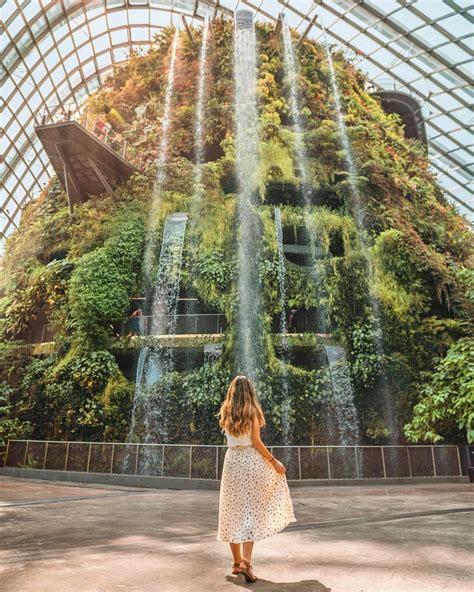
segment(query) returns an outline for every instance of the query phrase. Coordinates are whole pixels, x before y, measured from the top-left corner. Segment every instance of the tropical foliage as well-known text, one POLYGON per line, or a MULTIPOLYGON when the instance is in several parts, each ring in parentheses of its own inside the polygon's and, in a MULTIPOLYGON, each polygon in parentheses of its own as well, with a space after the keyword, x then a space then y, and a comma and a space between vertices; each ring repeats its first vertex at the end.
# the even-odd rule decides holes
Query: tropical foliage
MULTIPOLYGON (((355 218, 330 88, 329 72, 323 47, 306 40, 299 49, 299 85, 305 129, 304 144, 310 163, 312 208, 301 207, 301 188, 293 157, 295 139, 289 115, 288 86, 284 73, 281 44, 266 24, 257 26, 259 49, 258 90, 261 140, 259 182, 263 253, 259 272, 263 293, 266 358, 257 384, 268 422, 268 437, 273 444, 282 440, 285 421, 296 443, 327 442, 323 421, 333 397, 326 363, 322 363, 322 342, 312 334, 292 336, 293 354, 291 364, 283 364, 271 325, 280 317, 277 246, 272 207, 279 203, 284 229, 308 225, 321 248, 317 280, 303 268, 286 262, 286 309, 326 309, 333 340, 346 348, 363 443, 385 442, 390 435, 380 390, 381 375, 387 380, 393 397, 397 432, 411 441, 473 441, 472 236, 466 223, 447 202, 429 166, 425 148, 419 141, 405 139, 400 118, 385 114, 378 100, 367 92, 367 79, 339 51, 333 53, 347 127, 355 158, 366 223, 366 236, 362 239, 355 218), (284 376, 288 383, 287 395, 281 386, 284 376)), ((146 54, 133 53, 125 64, 116 68, 104 88, 89 98, 89 110, 105 117, 131 144, 130 160, 139 171, 110 195, 91 196, 69 216, 66 197, 57 179, 25 207, 20 227, 7 241, 0 307, 3 358, 0 397, 0 439, 18 436, 125 441, 130 425, 137 351, 126 337, 118 337, 120 324, 131 311, 128 299, 143 296, 145 244, 151 240, 158 255, 165 217, 174 211, 189 211, 191 219, 184 246, 182 289, 198 297, 201 310, 224 314, 229 323, 223 339, 224 352, 217 361, 179 367, 150 389, 150 397, 164 409, 163 436, 174 442, 221 442, 215 415, 234 370, 237 275, 235 154, 233 112, 232 23, 216 19, 211 46, 204 131, 206 160, 199 205, 193 203, 193 143, 200 33, 195 31, 195 45, 183 33, 178 53, 166 179, 159 196, 153 193, 172 30, 164 30, 146 54), (54 335, 54 347, 31 347, 31 332, 43 318, 54 335), (155 218, 149 218, 151 200, 159 200, 155 218)), ((203 347, 197 339, 191 347, 203 347)))

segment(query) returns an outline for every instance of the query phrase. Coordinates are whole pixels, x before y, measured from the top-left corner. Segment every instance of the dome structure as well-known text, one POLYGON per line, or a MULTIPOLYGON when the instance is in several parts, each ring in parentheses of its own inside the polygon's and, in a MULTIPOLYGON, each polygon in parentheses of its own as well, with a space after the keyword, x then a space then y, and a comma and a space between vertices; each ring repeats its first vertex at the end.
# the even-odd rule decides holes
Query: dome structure
POLYGON ((257 20, 276 23, 283 12, 287 23, 304 37, 343 46, 349 56, 371 79, 374 93, 382 93, 392 106, 405 94, 408 103, 398 113, 411 110, 414 120, 423 126, 422 138, 426 136, 431 165, 448 197, 468 220, 474 220, 470 169, 472 158, 469 147, 471 59, 468 39, 472 24, 472 13, 466 0, 431 2, 427 0, 384 0, 383 4, 371 0, 118 0, 7 0, 2 7, 3 30, 2 41, 3 64, 2 79, 4 106, 1 176, 4 189, 1 200, 0 231, 5 238, 18 226, 24 205, 39 193, 53 172, 46 153, 35 132, 38 114, 46 108, 52 114, 67 105, 69 110, 77 110, 89 95, 101 86, 115 65, 125 60, 131 51, 149 47, 158 31, 168 25, 200 25, 206 16, 231 15, 236 9, 245 8, 254 12, 257 20))

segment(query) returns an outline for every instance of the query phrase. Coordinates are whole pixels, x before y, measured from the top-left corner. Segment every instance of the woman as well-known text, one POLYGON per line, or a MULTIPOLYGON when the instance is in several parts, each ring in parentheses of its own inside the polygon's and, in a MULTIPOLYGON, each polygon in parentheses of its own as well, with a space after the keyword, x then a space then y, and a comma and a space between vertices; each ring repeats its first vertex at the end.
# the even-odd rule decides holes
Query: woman
POLYGON ((220 427, 227 437, 228 448, 224 459, 220 490, 217 540, 229 542, 234 560, 232 574, 243 573, 247 582, 255 582, 258 578, 253 574, 251 561, 254 541, 274 535, 290 523, 296 521, 291 498, 285 474, 286 470, 283 464, 273 457, 260 438, 260 428, 266 424, 262 409, 257 399, 254 384, 246 377, 240 374, 232 380, 218 414, 220 427))
POLYGON ((143 334, 143 330, 142 324, 143 322, 142 315, 143 317, 142 310, 139 308, 133 312, 129 318, 129 332, 127 337, 135 336, 143 334))

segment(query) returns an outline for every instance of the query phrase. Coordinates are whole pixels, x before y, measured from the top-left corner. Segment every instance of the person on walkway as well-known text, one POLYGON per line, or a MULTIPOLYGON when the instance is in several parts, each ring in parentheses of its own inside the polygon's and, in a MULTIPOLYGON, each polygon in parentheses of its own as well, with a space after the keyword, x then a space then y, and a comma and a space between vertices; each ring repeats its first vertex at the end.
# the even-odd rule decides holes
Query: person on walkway
POLYGON ((141 309, 137 308, 131 315, 129 318, 129 332, 127 336, 128 337, 140 335, 143 335, 143 320, 142 318, 143 314, 141 309))
POLYGON ((104 120, 100 117, 98 117, 94 124, 93 131, 94 134, 99 140, 104 141, 106 136, 106 124, 104 120))
POLYGON ((221 431, 226 433, 228 446, 224 459, 220 488, 217 540, 229 543, 233 558, 232 574, 243 574, 247 582, 258 581, 252 570, 252 554, 254 542, 273 535, 281 531, 291 522, 296 522, 295 515, 283 464, 272 455, 260 438, 260 428, 266 425, 262 409, 257 399, 255 388, 251 380, 243 375, 238 375, 232 380, 218 414, 221 431))
POLYGON ((288 332, 293 333, 297 333, 296 318, 296 317, 298 310, 296 309, 291 309, 289 314, 288 321, 288 332))

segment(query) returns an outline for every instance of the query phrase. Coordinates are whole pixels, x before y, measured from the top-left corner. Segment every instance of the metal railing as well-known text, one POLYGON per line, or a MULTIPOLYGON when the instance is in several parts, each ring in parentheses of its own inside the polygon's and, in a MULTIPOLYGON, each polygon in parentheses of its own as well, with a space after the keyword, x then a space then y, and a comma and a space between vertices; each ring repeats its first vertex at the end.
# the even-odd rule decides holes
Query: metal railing
MULTIPOLYGON (((171 315, 137 316, 131 316, 115 324, 111 324, 117 336, 124 336, 128 335, 145 336, 149 335, 152 323, 155 322, 155 326, 160 327, 160 331, 159 335, 181 335, 222 334, 228 326, 228 322, 226 316, 222 314, 177 314, 175 326, 171 315), (172 333, 168 330, 172 323, 175 330, 172 333)), ((50 325, 46 324, 41 327, 41 334, 39 343, 42 343, 54 341, 55 335, 53 328, 50 325)), ((28 338, 28 343, 35 343, 28 338)))
POLYGON ((163 335, 176 334, 174 335, 193 334, 219 334, 223 333, 228 324, 226 316, 222 314, 206 313, 191 313, 187 314, 167 315, 148 315, 132 316, 121 322, 119 333, 123 336, 132 333, 143 336, 156 333, 150 330, 154 327, 159 327, 159 334, 163 335), (173 331, 169 331, 172 325, 173 331))
MULTIPOLYGON (((173 334, 178 335, 189 334, 222 334, 228 326, 228 320, 224 314, 216 313, 188 313, 176 315, 176 325, 173 334)), ((169 328, 173 317, 169 315, 141 315, 129 317, 111 325, 117 336, 125 336, 130 334, 140 336, 150 335, 151 324, 155 321, 155 326, 161 329, 159 335, 170 335, 169 328)), ((301 334, 310 332, 321 338, 333 338, 333 333, 316 333, 317 327, 310 316, 305 314, 298 317, 288 326, 288 334, 301 334)), ((45 324, 41 326, 39 341, 35 341, 36 337, 29 333, 26 339, 29 343, 42 343, 54 341, 55 334, 52 326, 45 324)), ((280 335, 280 318, 276 316, 272 320, 272 332, 280 335)))
MULTIPOLYGON (((316 311, 310 311, 302 309, 294 309, 287 312, 286 317, 287 334, 296 334, 311 333, 319 337, 330 338, 334 335, 331 333, 320 333, 320 322, 318 319, 316 311)), ((280 316, 274 315, 272 318, 272 333, 280 333, 280 316)))
MULTIPOLYGON (((192 478, 220 480, 227 445, 156 444, 23 440, 8 440, 4 466, 48 470, 167 477, 188 479, 192 478)), ((459 476, 463 475, 458 445, 370 446, 329 446, 268 446, 271 452, 285 464, 287 478, 295 481, 347 479, 380 479, 459 476)))
POLYGON ((77 109, 76 103, 63 103, 65 104, 48 105, 42 108, 35 116, 36 125, 39 126, 51 125, 71 121, 75 121, 113 150, 125 159, 129 146, 128 142, 121 134, 114 130, 110 124, 104 121, 102 117, 92 113, 85 109, 77 109))

